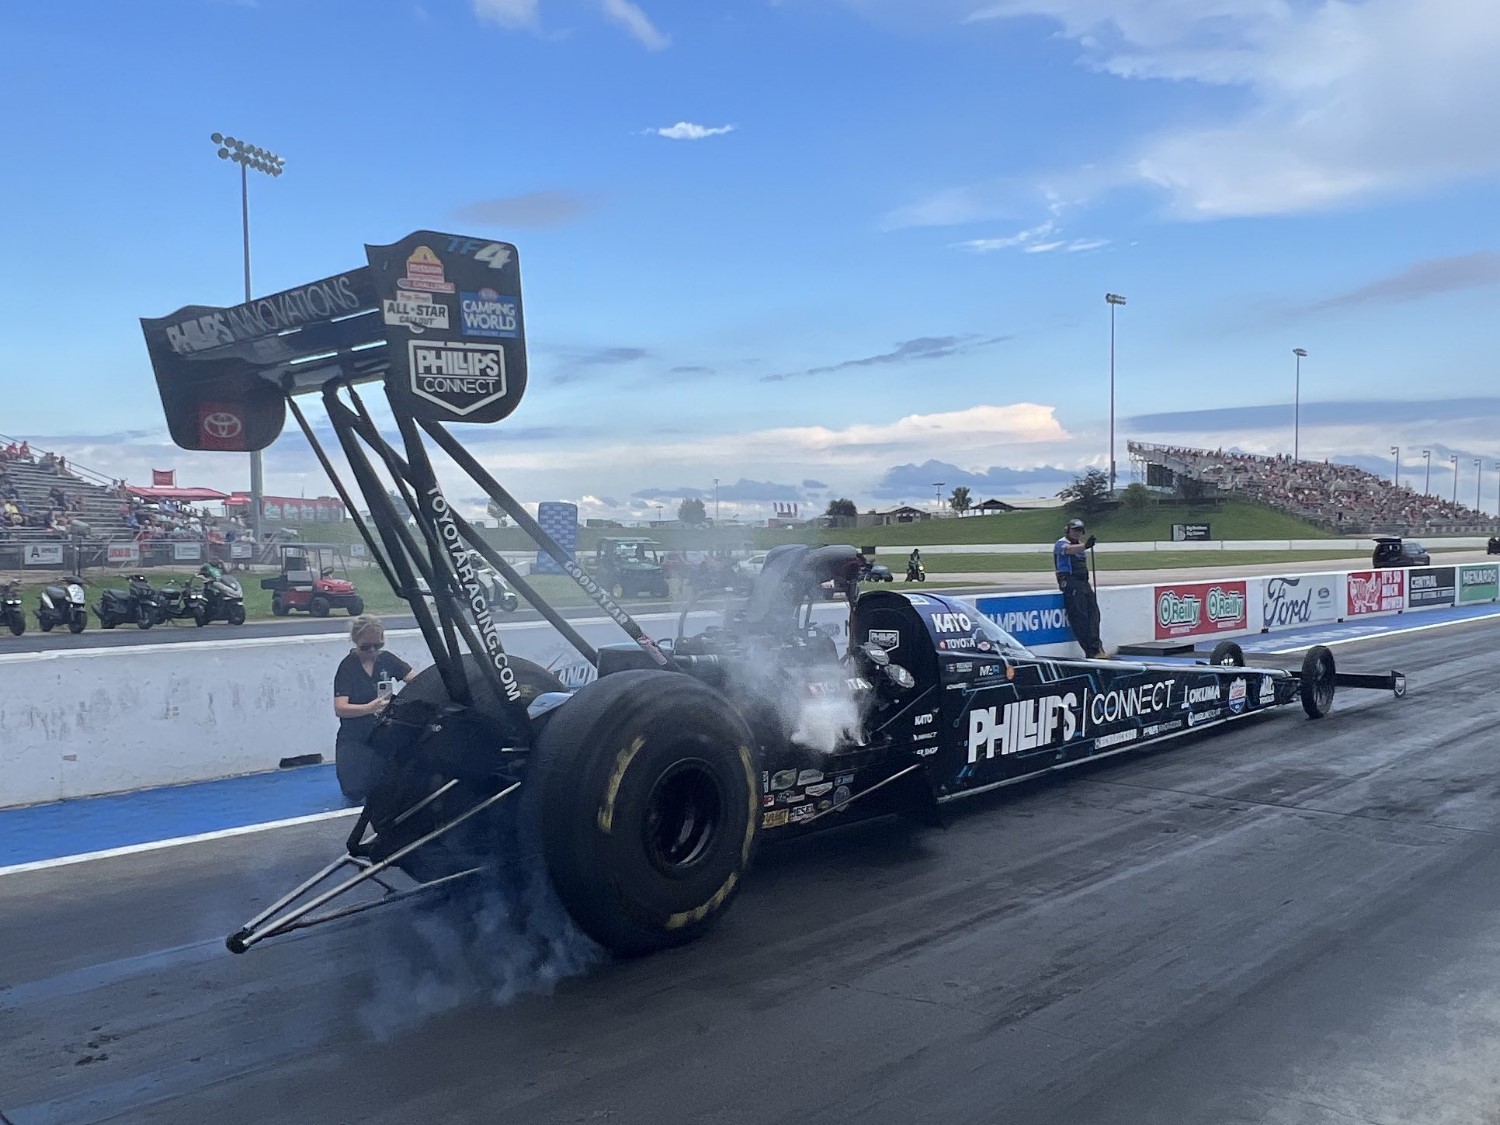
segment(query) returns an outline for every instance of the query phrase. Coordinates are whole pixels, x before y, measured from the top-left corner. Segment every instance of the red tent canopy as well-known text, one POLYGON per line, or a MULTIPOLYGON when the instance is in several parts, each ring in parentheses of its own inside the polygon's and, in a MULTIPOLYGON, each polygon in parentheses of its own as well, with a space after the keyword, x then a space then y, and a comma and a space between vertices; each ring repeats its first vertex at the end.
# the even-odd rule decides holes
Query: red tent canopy
POLYGON ((189 501, 219 501, 228 499, 228 494, 208 488, 153 486, 154 487, 129 486, 129 491, 139 496, 150 499, 171 499, 189 501))

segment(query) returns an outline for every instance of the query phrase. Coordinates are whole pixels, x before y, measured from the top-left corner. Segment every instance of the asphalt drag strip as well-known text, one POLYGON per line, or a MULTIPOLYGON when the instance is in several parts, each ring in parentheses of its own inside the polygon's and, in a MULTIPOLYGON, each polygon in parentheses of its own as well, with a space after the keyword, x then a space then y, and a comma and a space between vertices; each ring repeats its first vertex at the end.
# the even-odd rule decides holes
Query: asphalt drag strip
POLYGON ((695 946, 628 963, 524 963, 498 948, 487 966, 429 913, 378 913, 268 943, 238 958, 223 951, 223 937, 335 852, 348 826, 335 820, 4 877, 0 894, 0 1111, 11 1125, 108 1122, 474 1122, 955 1123, 1474 1123, 1494 1120, 1500 1101, 1500 762, 1492 729, 1500 631, 1491 621, 1339 646, 1341 669, 1403 667, 1411 694, 1340 692, 1333 714, 1314 723, 1293 709, 956 804, 946 831, 885 820, 767 849, 723 926, 695 946))

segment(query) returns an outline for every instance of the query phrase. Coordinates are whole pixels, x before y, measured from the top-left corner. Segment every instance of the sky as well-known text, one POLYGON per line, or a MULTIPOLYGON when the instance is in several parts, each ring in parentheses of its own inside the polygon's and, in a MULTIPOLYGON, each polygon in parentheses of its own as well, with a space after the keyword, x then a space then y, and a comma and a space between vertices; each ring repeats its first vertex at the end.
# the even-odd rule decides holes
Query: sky
MULTIPOLYGON (((80 0, 0 6, 0 72, 12 111, 0 117, 0 193, 9 268, 0 271, 0 434, 26 438, 103 474, 144 482, 152 468, 176 468, 179 483, 245 489, 249 459, 171 446, 137 321, 191 304, 234 305, 243 289, 238 170, 215 155, 216 130, 280 154, 286 174, 250 181, 253 290, 270 293, 363 264, 363 247, 427 228, 515 243, 522 268, 531 372, 525 402, 502 424, 457 427, 474 452, 522 501, 576 501, 583 517, 650 518, 696 495, 725 517, 763 518, 781 501, 812 515, 840 496, 866 508, 928 503, 962 483, 975 499, 1043 497, 1109 457, 1112 292, 1117 465, 1129 481, 1126 440, 1290 453, 1298 394, 1300 454, 1356 462, 1421 480, 1430 449, 1432 491, 1473 498, 1481 458, 1486 509, 1497 510, 1500 390, 1496 383, 1500 241, 1494 204, 1500 152, 1500 4, 1480 0, 477 0, 80 0)), ((291 429, 265 453, 267 493, 314 496, 330 492, 301 435, 291 429)), ((478 491, 447 474, 450 494, 468 500, 478 491)))

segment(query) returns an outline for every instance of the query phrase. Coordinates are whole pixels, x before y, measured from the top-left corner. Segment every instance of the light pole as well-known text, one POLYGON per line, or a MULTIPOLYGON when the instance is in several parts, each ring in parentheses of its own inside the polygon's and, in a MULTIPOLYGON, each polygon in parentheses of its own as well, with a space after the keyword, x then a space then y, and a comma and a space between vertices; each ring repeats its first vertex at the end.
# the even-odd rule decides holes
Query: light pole
POLYGON ((1482 466, 1481 459, 1475 458, 1473 462, 1476 469, 1476 500, 1475 511, 1482 514, 1482 466))
POLYGON ((1110 308, 1110 405, 1109 450, 1109 481, 1111 493, 1115 490, 1116 480, 1115 437, 1115 405, 1116 401, 1115 386, 1115 307, 1124 305, 1128 302, 1124 296, 1113 293, 1106 293, 1105 299, 1110 308))
POLYGON ((935 507, 937 516, 941 514, 941 492, 945 482, 934 482, 935 494, 935 507))
POLYGON ((720 514, 719 503, 719 478, 714 478, 714 493, 715 515, 715 523, 718 523, 720 514))
POLYGON ((1296 363, 1294 401, 1294 462, 1299 460, 1300 402, 1300 361, 1308 355, 1305 349, 1299 347, 1292 349, 1296 363))
POLYGON ((1453 474, 1453 490, 1452 501, 1456 506, 1456 501, 1458 482, 1458 465, 1459 457, 1455 454, 1450 456, 1453 474))
MULTIPOLYGON (((211 135, 211 141, 217 148, 218 157, 239 164, 241 169, 244 296, 246 305, 252 300, 248 203, 248 170, 252 169, 274 177, 279 177, 283 171, 284 160, 280 156, 235 138, 216 132, 211 135)), ((263 467, 261 451, 251 451, 251 496, 252 530, 259 551, 262 540, 261 527, 263 492, 263 467)))
POLYGON ((1394 486, 1399 488, 1400 478, 1400 450, 1399 446, 1394 446, 1390 448, 1394 459, 1395 468, 1394 477, 1394 486))
POLYGON ((1430 494, 1430 461, 1431 451, 1425 449, 1421 452, 1425 463, 1424 490, 1424 495, 1430 494))

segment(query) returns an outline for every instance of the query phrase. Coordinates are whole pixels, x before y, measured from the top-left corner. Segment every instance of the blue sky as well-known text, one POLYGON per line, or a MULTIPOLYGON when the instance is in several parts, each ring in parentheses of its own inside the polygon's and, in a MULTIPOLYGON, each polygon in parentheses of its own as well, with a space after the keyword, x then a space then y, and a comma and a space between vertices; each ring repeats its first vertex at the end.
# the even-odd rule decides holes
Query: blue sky
MULTIPOLYGON (((1069 473, 1106 462, 1110 290, 1128 296, 1118 315, 1118 458, 1127 438, 1289 451, 1294 346, 1305 347, 1303 455, 1379 459, 1398 443, 1417 467, 1424 447, 1440 459, 1500 456, 1500 393, 1494 386, 1500 249, 1493 204, 1500 152, 1500 9, 1490 0, 778 0, 169 0, 93 3, 6 6, 0 14, 0 55, 15 111, 0 119, 0 185, 11 268, 0 273, 9 330, 0 346, 0 432, 31 437, 111 476, 175 465, 183 482, 245 487, 245 458, 169 447, 136 318, 238 299, 241 277, 238 178, 208 140, 217 129, 280 153, 287 173, 250 184, 255 291, 270 292, 363 263, 362 246, 426 227, 511 240, 521 251, 532 374, 526 400, 506 424, 460 431, 524 500, 581 500, 587 514, 646 513, 696 489, 747 515, 789 498, 817 510, 837 494, 870 506, 932 498, 931 482, 970 483, 977 497, 1050 494, 1069 473)), ((266 454, 268 492, 327 492, 299 436, 288 434, 266 454)))

